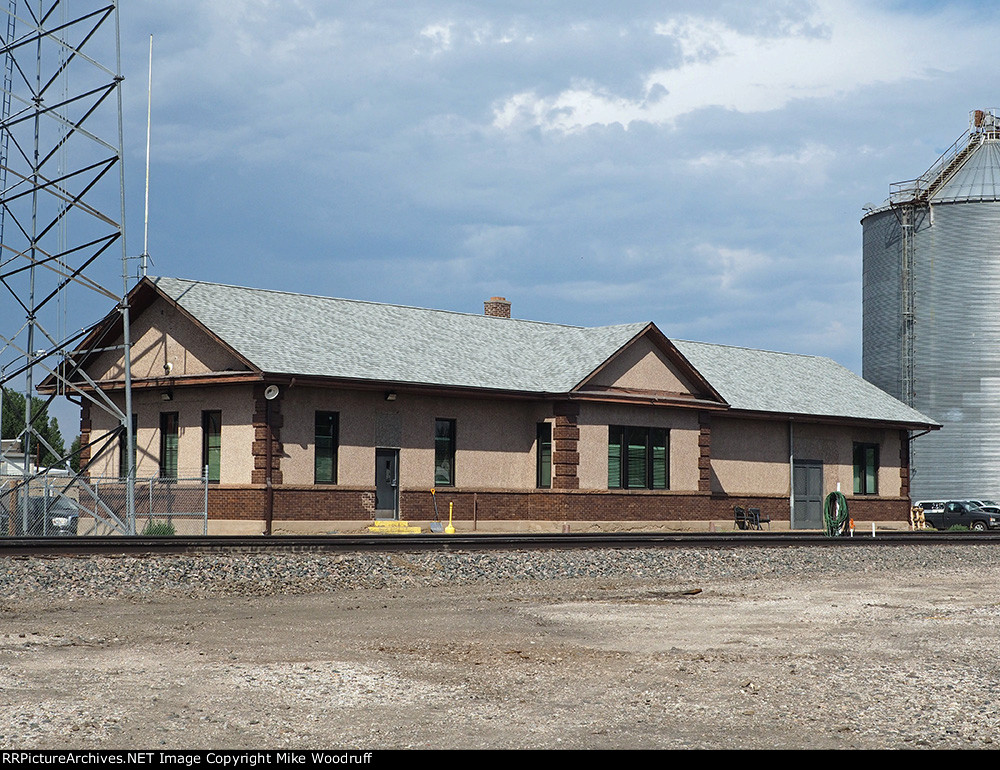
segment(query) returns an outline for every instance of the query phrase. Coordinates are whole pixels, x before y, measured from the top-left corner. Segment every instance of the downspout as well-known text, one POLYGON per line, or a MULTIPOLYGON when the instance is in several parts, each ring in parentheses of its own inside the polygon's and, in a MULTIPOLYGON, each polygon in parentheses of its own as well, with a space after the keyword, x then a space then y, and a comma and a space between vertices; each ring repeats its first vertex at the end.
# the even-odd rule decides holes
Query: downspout
POLYGON ((907 441, 908 481, 909 501, 912 503, 913 498, 912 487, 914 472, 912 443, 915 439, 931 433, 931 429, 927 429, 920 432, 907 431, 907 441))
POLYGON ((795 457, 794 438, 794 422, 790 417, 789 422, 789 488, 790 492, 789 499, 790 529, 794 529, 795 517, 794 488, 794 461, 795 457))
POLYGON ((272 474, 273 453, 271 419, 271 400, 265 397, 266 454, 266 496, 265 529, 264 534, 270 536, 272 532, 274 501, 273 493, 272 474))

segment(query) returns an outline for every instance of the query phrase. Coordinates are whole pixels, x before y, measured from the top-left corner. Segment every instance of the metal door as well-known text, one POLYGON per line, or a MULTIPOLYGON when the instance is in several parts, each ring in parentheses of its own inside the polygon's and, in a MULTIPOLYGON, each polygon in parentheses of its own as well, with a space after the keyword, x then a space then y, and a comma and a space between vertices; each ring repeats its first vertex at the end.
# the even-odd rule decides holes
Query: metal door
POLYGON ((399 460, 399 449, 376 449, 376 489, 375 518, 380 519, 399 519, 399 482, 398 478, 399 460))
POLYGON ((791 524, 793 529, 823 529, 823 462, 810 460, 795 460, 793 466, 793 516, 791 524))

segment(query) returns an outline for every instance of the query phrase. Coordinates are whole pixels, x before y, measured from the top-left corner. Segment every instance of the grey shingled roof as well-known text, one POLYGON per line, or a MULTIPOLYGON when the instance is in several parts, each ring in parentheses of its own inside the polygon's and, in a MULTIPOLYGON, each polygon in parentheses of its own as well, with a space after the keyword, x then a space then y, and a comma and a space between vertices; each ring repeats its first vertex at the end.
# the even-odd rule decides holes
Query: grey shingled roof
POLYGON ((716 389, 733 409, 774 413, 857 419, 937 427, 936 422, 899 401, 829 358, 776 352, 706 343, 672 340, 675 345, 691 363, 716 389))
MULTIPOLYGON (((158 288, 254 366, 266 373, 540 393, 568 393, 650 324, 642 323, 588 328, 264 290, 170 278, 152 278, 158 288)), ((850 418, 918 425, 938 425, 830 359, 696 342, 673 341, 677 348, 734 409, 774 413, 850 418)))
POLYGON ((351 300, 328 298, 162 277, 151 279, 157 287, 254 366, 267 373, 545 393, 567 393, 648 325, 643 323, 586 328, 351 300))

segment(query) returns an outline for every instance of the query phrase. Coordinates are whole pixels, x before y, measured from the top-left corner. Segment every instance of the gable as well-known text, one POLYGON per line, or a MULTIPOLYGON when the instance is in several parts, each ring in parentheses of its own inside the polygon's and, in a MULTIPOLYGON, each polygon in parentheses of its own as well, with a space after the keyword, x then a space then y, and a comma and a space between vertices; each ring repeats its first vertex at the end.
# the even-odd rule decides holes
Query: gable
POLYGON ((642 393, 685 398, 704 398, 707 394, 684 369, 681 363, 672 359, 662 345, 647 334, 639 337, 619 351, 589 378, 583 386, 584 390, 601 390, 642 393))
MULTIPOLYGON (((221 343, 196 324, 183 312, 162 298, 158 297, 131 321, 132 353, 131 365, 133 380, 198 375, 228 371, 248 371, 248 367, 221 343)), ((89 375, 97 381, 123 379, 123 354, 117 350, 101 352, 86 367, 89 375)), ((120 347, 123 337, 119 334, 113 344, 120 347)))

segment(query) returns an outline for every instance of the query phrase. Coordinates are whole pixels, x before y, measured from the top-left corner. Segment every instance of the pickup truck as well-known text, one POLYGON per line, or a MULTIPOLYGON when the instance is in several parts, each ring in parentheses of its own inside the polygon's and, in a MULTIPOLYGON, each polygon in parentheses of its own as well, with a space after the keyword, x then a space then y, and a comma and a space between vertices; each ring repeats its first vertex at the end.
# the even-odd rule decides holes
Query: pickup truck
POLYGON ((948 501, 940 511, 924 509, 924 517, 926 524, 937 530, 946 530, 954 526, 962 526, 974 531, 983 531, 1000 528, 1000 514, 986 511, 971 501, 948 501))

